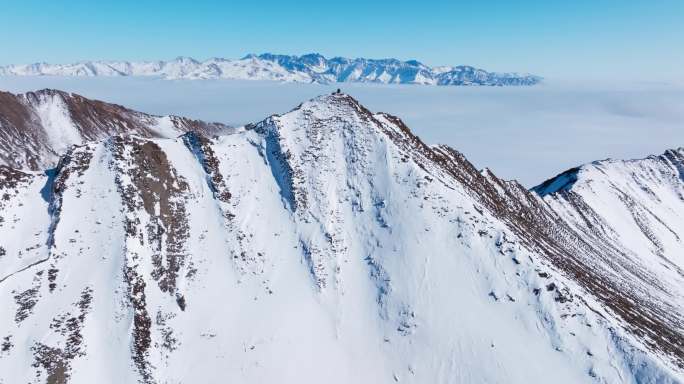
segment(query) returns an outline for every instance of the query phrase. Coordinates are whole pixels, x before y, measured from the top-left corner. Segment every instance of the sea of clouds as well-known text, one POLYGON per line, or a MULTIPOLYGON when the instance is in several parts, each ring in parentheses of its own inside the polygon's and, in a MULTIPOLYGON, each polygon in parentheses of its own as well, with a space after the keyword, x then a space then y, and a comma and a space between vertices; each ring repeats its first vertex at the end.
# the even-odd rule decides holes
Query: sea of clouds
POLYGON ((401 85, 343 84, 326 85, 226 80, 184 80, 172 81, 153 78, 74 78, 46 77, 0 77, 0 90, 17 93, 46 88, 55 88, 111 102, 153 114, 173 114, 237 125, 258 121, 274 113, 286 112, 305 100, 340 88, 353 96, 373 111, 382 111, 397 115, 426 142, 447 144, 462 152, 478 167, 488 167, 504 179, 516 179, 531 187, 568 168, 590 161, 607 158, 638 158, 661 153, 666 149, 684 146, 684 85, 659 83, 573 84, 547 83, 533 87, 445 87, 401 85))

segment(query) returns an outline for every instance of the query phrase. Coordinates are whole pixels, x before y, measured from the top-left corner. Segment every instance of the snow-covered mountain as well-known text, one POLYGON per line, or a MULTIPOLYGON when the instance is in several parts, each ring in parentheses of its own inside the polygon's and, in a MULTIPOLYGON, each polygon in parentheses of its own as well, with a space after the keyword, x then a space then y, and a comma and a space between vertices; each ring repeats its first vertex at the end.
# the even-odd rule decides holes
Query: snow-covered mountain
POLYGON ((92 61, 69 64, 56 64, 38 63, 27 65, 13 65, 0 67, 0 75, 30 76, 43 75, 74 76, 156 76, 168 79, 236 79, 326 83, 343 82, 365 82, 393 84, 467 85, 508 86, 535 85, 541 81, 541 77, 525 74, 489 72, 468 66, 442 67, 431 68, 415 60, 401 61, 394 59, 384 59, 378 60, 358 58, 352 59, 337 57, 330 59, 318 54, 310 54, 299 56, 266 54, 251 55, 235 60, 215 58, 200 62, 191 58, 181 57, 168 61, 137 62, 115 61, 92 61))
MULTIPOLYGON (((631 242, 608 241, 613 232, 590 233, 553 199, 563 190, 579 188, 581 176, 571 188, 542 187, 543 198, 517 184, 475 169, 460 153, 446 146, 427 146, 393 115, 370 112, 347 94, 332 94, 307 101, 286 114, 273 116, 220 137, 190 131, 176 138, 145 137, 124 132, 70 147, 55 168, 43 173, 0 166, 0 309, 0 382, 141 382, 145 383, 222 382, 440 383, 444 382, 677 383, 684 380, 684 336, 681 274, 667 273, 631 242)), ((669 210, 663 221, 677 233, 676 218, 684 216, 681 206, 668 199, 682 191, 682 179, 667 179, 672 185, 651 189, 658 199, 630 188, 637 179, 627 171, 610 176, 634 200, 650 196, 648 206, 655 214, 669 210)), ((662 257, 675 258, 676 243, 667 243, 662 257)), ((652 186, 659 185, 654 174, 643 168, 652 186)), ((651 219, 654 231, 663 223, 651 219)))
MULTIPOLYGON (((638 301, 649 301, 657 297, 664 303, 671 303, 676 327, 659 329, 653 336, 668 340, 668 349, 682 358, 684 345, 682 334, 684 327, 681 316, 684 304, 684 190, 684 147, 659 155, 637 160, 608 160, 598 161, 571 169, 533 188, 561 218, 586 239, 604 243, 613 248, 621 251, 603 257, 611 263, 615 276, 622 280, 623 289, 632 291, 631 297, 641 297, 638 301)), ((633 312, 633 305, 624 305, 624 312, 633 312)))
POLYGON ((36 171, 55 165, 60 155, 64 154, 72 145, 90 141, 102 140, 113 135, 124 133, 137 135, 143 137, 161 137, 174 138, 184 132, 197 131, 206 134, 213 134, 229 129, 223 125, 216 123, 208 123, 175 116, 154 116, 130 110, 118 105, 87 99, 79 95, 53 90, 42 90, 18 95, 0 91, 0 163, 17 168, 25 168, 36 171))
POLYGON ((637 160, 608 160, 598 161, 569 170, 545 182, 533 189, 569 221, 589 235, 593 233, 618 241, 622 248, 632 249, 640 257, 648 256, 647 265, 664 268, 659 274, 673 274, 681 279, 684 274, 684 259, 681 254, 683 244, 680 234, 684 234, 684 194, 684 147, 674 150, 668 150, 664 154, 637 160))

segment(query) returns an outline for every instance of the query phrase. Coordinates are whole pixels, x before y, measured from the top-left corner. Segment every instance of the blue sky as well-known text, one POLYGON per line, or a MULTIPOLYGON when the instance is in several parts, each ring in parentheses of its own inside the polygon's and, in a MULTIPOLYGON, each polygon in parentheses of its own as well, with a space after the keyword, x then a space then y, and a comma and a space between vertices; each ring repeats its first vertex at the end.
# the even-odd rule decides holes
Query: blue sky
POLYGON ((640 80, 683 80, 684 73, 684 0, 675 0, 475 1, 363 1, 349 0, 342 2, 314 1, 128 1, 68 1, 0 0, 0 64, 37 62, 69 62, 93 59, 167 59, 182 55, 203 59, 210 57, 240 57, 249 52, 299 53, 318 52, 327 56, 415 58, 429 65, 468 64, 492 70, 532 72, 553 78, 630 78, 640 80))

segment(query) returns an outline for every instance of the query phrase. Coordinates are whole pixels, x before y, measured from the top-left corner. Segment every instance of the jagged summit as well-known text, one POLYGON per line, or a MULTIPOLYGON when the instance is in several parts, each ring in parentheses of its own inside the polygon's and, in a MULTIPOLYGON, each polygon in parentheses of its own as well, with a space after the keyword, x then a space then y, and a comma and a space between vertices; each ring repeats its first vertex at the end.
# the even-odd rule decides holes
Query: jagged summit
POLYGON ((132 62, 120 61, 93 61, 70 64, 49 64, 13 65, 0 67, 0 75, 26 76, 30 75, 89 76, 156 76, 168 79, 235 79, 288 81, 313 83, 355 82, 365 82, 395 84, 458 85, 509 86, 535 85, 542 81, 540 77, 527 74, 503 73, 495 73, 467 66, 444 66, 432 68, 423 64, 416 60, 402 61, 395 59, 371 59, 359 58, 351 59, 340 57, 328 59, 317 53, 307 54, 300 56, 265 53, 260 55, 250 54, 236 60, 213 58, 201 62, 187 57, 179 57, 173 60, 165 61, 132 62))
MULTIPOLYGON (((462 154, 446 146, 426 146, 398 117, 369 111, 349 95, 337 92, 306 101, 288 113, 273 116, 231 134, 214 137, 189 129, 180 136, 146 136, 121 132, 68 147, 54 170, 44 175, 0 166, 0 307, 8 309, 0 313, 0 378, 8 382, 53 382, 86 383, 105 377, 117 382, 368 382, 380 383, 485 382, 531 383, 549 379, 569 383, 622 382, 679 382, 683 377, 682 284, 676 261, 667 262, 613 236, 623 228, 581 226, 577 218, 596 219, 587 208, 576 215, 512 182, 499 180, 492 171, 478 171, 462 154)), ((653 189, 651 212, 684 212, 660 189, 653 189)), ((623 201, 642 199, 630 189, 624 189, 623 201)), ((661 222, 678 234, 670 215, 661 222)), ((663 242, 663 256, 668 259, 673 248, 663 242)))
MULTIPOLYGON (((326 94, 315 97, 300 104, 287 113, 279 115, 274 115, 258 123, 248 125, 246 129, 253 129, 263 133, 273 130, 290 130, 283 135, 301 135, 300 140, 305 140, 318 135, 315 131, 322 129, 333 130, 347 129, 351 126, 369 123, 379 127, 382 123, 379 119, 385 117, 395 120, 403 125, 399 118, 383 113, 374 114, 354 98, 338 89, 330 94, 326 94)), ((375 131, 367 132, 373 135, 382 135, 382 128, 375 131)))
MULTIPOLYGON (((318 174, 333 175, 354 165, 334 160, 341 154, 350 154, 341 159, 355 159, 355 153, 368 153, 369 145, 359 147, 358 143, 374 143, 369 148, 390 144, 399 150, 401 161, 408 161, 428 174, 428 178, 462 194, 486 209, 509 226, 517 236, 584 287, 615 312, 633 332, 646 336, 650 345, 657 349, 663 348, 677 354, 684 350, 683 339, 678 327, 670 328, 682 321, 679 315, 670 316, 679 311, 680 285, 684 281, 659 267, 644 267, 645 260, 635 259, 632 244, 617 243, 603 238, 607 233, 589 236, 584 228, 576 226, 568 218, 568 226, 562 218, 567 214, 564 210, 550 209, 545 203, 541 203, 518 183, 499 180, 492 172, 478 172, 460 153, 446 146, 429 147, 413 134, 398 118, 381 113, 372 113, 348 95, 335 93, 316 98, 304 103, 289 113, 269 119, 258 125, 257 131, 271 133, 271 148, 288 160, 287 174, 296 175, 294 185, 308 185, 305 180, 312 170, 318 174), (677 292, 674 296, 653 294, 653 290, 677 292), (659 336, 668 332, 670 341, 662 343, 659 336), (615 279, 614 274, 631 276, 631 280, 615 279), (663 281, 658 281, 654 276, 664 276, 663 281), (645 304, 655 299, 659 304, 645 304), (626 298, 620 292, 630 292, 626 298)), ((558 190, 571 188, 579 169, 575 169, 556 179, 548 187, 558 190)), ((393 166, 384 162, 365 168, 376 169, 393 166)), ((292 190, 293 207, 298 205, 296 186, 292 190)), ((591 217, 592 212, 583 212, 578 214, 591 217)), ((629 183, 631 179, 625 175, 620 178, 629 183)), ((376 148, 370 153, 387 152, 376 148)), ((305 205, 306 198, 301 198, 299 205, 305 205)), ((614 161, 603 161, 592 164, 610 163, 614 161)), ((331 179, 345 179, 342 175, 331 179)))

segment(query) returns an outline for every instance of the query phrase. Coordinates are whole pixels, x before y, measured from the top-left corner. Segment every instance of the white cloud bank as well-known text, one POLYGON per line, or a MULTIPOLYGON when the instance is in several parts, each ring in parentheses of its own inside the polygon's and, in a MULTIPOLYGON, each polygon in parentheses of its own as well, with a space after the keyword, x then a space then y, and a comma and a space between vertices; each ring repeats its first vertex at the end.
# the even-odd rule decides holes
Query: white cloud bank
POLYGON ((662 153, 665 149, 684 146, 684 86, 663 84, 569 86, 549 84, 532 87, 446 87, 349 84, 317 85, 251 81, 210 80, 206 81, 163 81, 147 78, 0 77, 0 90, 22 92, 44 88, 55 88, 78 93, 88 97, 117 103, 146 112, 160 114, 176 114, 237 125, 257 121, 273 113, 285 112, 304 100, 339 87, 358 99, 373 111, 383 111, 400 116, 411 129, 427 142, 447 144, 462 152, 479 167, 488 167, 505 179, 517 179, 527 186, 532 186, 568 168, 589 161, 606 158, 631 158, 662 153))

